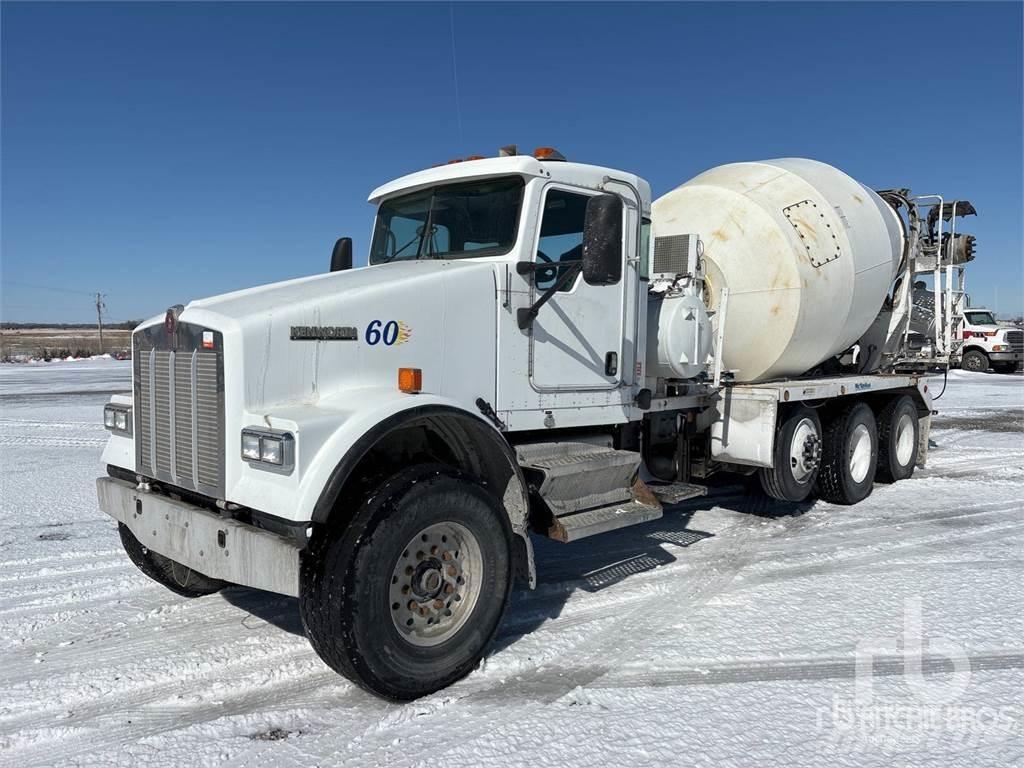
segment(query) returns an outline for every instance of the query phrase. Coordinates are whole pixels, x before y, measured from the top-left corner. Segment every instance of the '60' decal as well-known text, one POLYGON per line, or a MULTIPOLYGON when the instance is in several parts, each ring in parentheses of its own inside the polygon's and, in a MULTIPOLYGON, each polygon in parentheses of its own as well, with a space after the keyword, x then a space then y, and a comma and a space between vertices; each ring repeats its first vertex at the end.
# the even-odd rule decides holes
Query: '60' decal
POLYGON ((401 321, 390 320, 390 321, 373 320, 367 326, 365 332, 365 341, 372 346, 381 343, 387 346, 405 343, 411 336, 411 328, 401 321))

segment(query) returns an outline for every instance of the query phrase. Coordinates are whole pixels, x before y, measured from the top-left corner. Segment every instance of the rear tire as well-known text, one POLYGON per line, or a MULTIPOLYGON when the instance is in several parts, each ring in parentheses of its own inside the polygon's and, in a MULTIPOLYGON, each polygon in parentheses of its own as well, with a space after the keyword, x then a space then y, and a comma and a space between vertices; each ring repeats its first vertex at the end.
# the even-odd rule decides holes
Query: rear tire
POLYGON ((848 505, 857 503, 870 495, 877 465, 878 451, 878 439, 875 417, 870 407, 865 402, 855 402, 834 413, 827 421, 824 428, 822 462, 816 485, 817 495, 824 500, 835 504, 848 505))
POLYGON ((970 350, 963 354, 961 362, 961 369, 974 372, 984 372, 988 370, 989 366, 989 361, 987 355, 980 351, 976 350, 970 350))
POLYGON ((448 686, 474 669, 491 643, 504 612, 512 581, 512 532, 502 503, 469 476, 442 465, 414 466, 395 475, 370 496, 343 529, 328 533, 303 560, 300 606, 303 625, 315 651, 330 667, 373 694, 400 701, 418 698, 448 686))
POLYGON ((919 426, 916 404, 910 396, 904 395, 889 400, 877 415, 878 435, 878 457, 876 478, 879 482, 890 483, 912 477, 917 463, 919 426))
POLYGON ((130 559, 142 573, 177 594, 185 597, 192 598, 213 594, 230 585, 230 583, 208 577, 173 560, 146 548, 125 524, 119 522, 119 532, 122 544, 130 559))
POLYGON ((776 433, 772 468, 761 468, 758 473, 762 489, 768 495, 776 499, 792 502, 800 502, 808 497, 813 489, 820 465, 822 438, 821 422, 816 411, 803 405, 798 405, 789 410, 776 433))

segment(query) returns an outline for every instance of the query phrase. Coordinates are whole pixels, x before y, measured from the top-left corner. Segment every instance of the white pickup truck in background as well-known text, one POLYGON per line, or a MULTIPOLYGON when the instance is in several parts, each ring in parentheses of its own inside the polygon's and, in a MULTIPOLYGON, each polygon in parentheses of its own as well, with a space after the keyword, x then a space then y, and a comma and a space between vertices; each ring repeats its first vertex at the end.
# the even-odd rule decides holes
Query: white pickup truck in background
POLYGON ((960 321, 957 326, 956 335, 961 344, 959 351, 961 369, 972 371, 985 371, 991 369, 997 373, 1011 373, 1018 369, 1024 359, 1024 330, 999 324, 993 312, 983 308, 969 307, 962 310, 960 321))

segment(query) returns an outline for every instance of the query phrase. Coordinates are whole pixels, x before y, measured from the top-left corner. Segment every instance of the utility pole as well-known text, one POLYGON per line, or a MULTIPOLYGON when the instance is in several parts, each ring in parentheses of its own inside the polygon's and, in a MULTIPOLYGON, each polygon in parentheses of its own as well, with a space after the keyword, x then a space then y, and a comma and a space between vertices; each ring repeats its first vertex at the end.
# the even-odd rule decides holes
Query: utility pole
POLYGON ((98 292, 95 295, 95 302, 97 314, 97 320, 99 336, 99 354, 102 355, 104 350, 103 341, 103 336, 102 313, 105 308, 104 295, 98 292))

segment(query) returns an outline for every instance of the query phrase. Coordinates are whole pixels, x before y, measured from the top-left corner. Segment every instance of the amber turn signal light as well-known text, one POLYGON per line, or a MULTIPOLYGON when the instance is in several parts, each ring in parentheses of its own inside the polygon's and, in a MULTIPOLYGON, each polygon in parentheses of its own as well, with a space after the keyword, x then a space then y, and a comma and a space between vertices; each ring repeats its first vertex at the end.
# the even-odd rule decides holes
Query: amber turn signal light
POLYGON ((398 387, 400 391, 407 393, 419 393, 422 389, 422 373, 421 369, 415 368, 398 368, 398 387))

